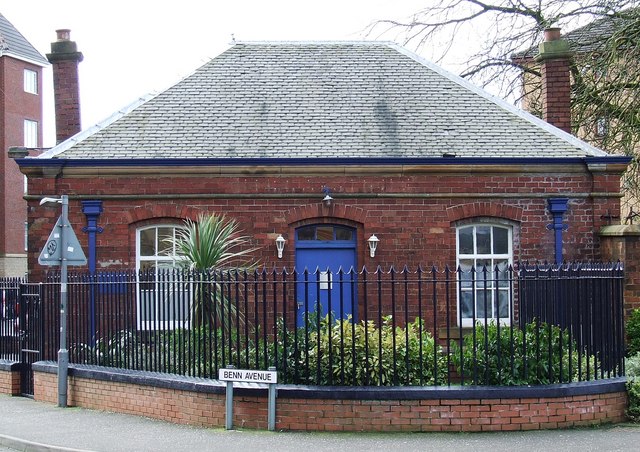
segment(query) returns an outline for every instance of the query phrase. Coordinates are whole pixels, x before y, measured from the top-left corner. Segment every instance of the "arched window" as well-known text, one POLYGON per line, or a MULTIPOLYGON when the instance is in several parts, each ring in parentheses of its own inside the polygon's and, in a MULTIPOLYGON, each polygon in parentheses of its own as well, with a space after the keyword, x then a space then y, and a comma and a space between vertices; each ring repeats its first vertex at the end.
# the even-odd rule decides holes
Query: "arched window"
POLYGON ((137 301, 137 309, 138 329, 171 329, 188 327, 188 322, 190 310, 190 300, 189 291, 185 285, 174 281, 171 269, 176 268, 181 258, 173 243, 176 232, 180 227, 172 225, 155 225, 138 229, 136 235, 136 269, 141 271, 137 301))
POLYGON ((466 224, 457 228, 457 265, 459 269, 458 278, 458 320, 462 322, 462 326, 471 326, 478 321, 499 319, 504 323, 509 323, 511 316, 511 292, 510 273, 507 271, 513 260, 512 227, 495 224, 466 224))

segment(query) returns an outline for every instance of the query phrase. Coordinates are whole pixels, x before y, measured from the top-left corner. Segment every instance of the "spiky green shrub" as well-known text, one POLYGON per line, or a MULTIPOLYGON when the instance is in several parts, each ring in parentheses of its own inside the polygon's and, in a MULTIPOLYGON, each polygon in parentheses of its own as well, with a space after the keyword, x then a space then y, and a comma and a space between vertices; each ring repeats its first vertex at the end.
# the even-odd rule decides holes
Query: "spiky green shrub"
MULTIPOLYGON (((251 261, 247 256, 257 249, 248 247, 251 238, 242 235, 236 221, 227 219, 224 215, 208 214, 201 214, 196 221, 186 220, 183 228, 177 229, 175 237, 167 240, 174 246, 183 259, 177 262, 183 267, 200 272, 223 269, 228 271, 245 270, 255 266, 255 262, 251 261)), ((190 288, 193 294, 192 305, 192 323, 195 328, 205 325, 211 326, 220 324, 220 320, 227 315, 227 310, 232 310, 232 317, 235 317, 236 309, 235 305, 226 294, 224 284, 214 274, 194 283, 190 288)))
POLYGON ((596 369, 599 364, 595 356, 586 354, 584 350, 579 351, 575 341, 571 339, 568 331, 546 323, 534 321, 526 325, 524 330, 514 327, 499 325, 495 322, 478 322, 473 331, 465 336, 461 348, 459 342, 452 345, 452 359, 458 373, 465 383, 485 385, 540 385, 591 379, 595 378, 596 369))

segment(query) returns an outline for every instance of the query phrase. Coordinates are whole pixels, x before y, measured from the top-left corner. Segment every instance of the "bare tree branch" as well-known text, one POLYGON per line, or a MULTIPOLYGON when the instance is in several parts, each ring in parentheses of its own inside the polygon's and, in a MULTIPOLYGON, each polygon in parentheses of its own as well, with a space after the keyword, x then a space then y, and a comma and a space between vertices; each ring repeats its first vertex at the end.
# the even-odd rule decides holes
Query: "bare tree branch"
POLYGON ((464 77, 506 99, 517 102, 526 98, 528 109, 539 114, 540 71, 533 58, 545 28, 560 26, 565 34, 577 29, 584 30, 580 49, 575 47, 575 57, 572 63, 572 118, 574 132, 579 136, 612 153, 634 156, 631 168, 625 176, 624 189, 640 200, 640 47, 640 0, 425 0, 426 6, 405 21, 382 20, 371 25, 368 32, 379 36, 392 33, 405 45, 420 51, 430 51, 432 59, 441 64, 452 65, 461 52, 467 52, 456 70, 464 77), (596 27, 605 21, 613 25, 605 30, 596 27), (588 33, 590 26, 595 28, 588 33))

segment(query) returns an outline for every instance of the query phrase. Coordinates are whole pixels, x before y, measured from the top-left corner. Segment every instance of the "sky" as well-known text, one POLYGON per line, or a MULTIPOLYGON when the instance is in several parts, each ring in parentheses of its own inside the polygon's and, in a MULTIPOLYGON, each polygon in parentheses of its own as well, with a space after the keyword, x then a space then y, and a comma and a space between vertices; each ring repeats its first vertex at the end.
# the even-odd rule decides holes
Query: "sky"
MULTIPOLYGON (((50 45, 56 38, 55 29, 70 29, 72 38, 85 57, 79 68, 82 128, 88 128, 147 94, 164 90, 190 74, 199 67, 228 48, 233 39, 240 41, 324 40, 351 40, 374 39, 392 40, 402 44, 402 37, 394 32, 373 35, 366 32, 367 26, 379 19, 406 19, 431 0, 236 0, 230 1, 208 0, 114 0, 106 1, 84 0, 0 0, 0 11, 42 55, 50 52, 50 45)), ((43 77, 44 120, 43 129, 45 147, 55 145, 55 132, 51 67, 48 66, 43 77)))

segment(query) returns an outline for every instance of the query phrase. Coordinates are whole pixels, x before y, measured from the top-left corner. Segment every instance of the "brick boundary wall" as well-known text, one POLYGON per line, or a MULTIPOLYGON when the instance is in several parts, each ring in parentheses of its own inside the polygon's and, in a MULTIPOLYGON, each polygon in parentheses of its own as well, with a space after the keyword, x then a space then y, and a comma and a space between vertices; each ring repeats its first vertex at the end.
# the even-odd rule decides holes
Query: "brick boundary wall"
POLYGON ((20 395, 21 391, 20 378, 20 364, 12 361, 0 360, 0 394, 15 395, 20 395))
MULTIPOLYGON (((305 431, 499 431, 553 429, 624 422, 627 403, 624 378, 538 387, 406 387, 400 388, 279 386, 278 391, 276 422, 276 430, 305 431)), ((176 423, 207 427, 225 427, 225 385, 219 381, 87 366, 70 366, 69 371, 68 405, 145 416, 176 423)), ((267 391, 248 384, 236 384, 234 391, 234 428, 267 429, 267 391)), ((57 404, 57 363, 42 362, 34 364, 35 400, 57 404)))

